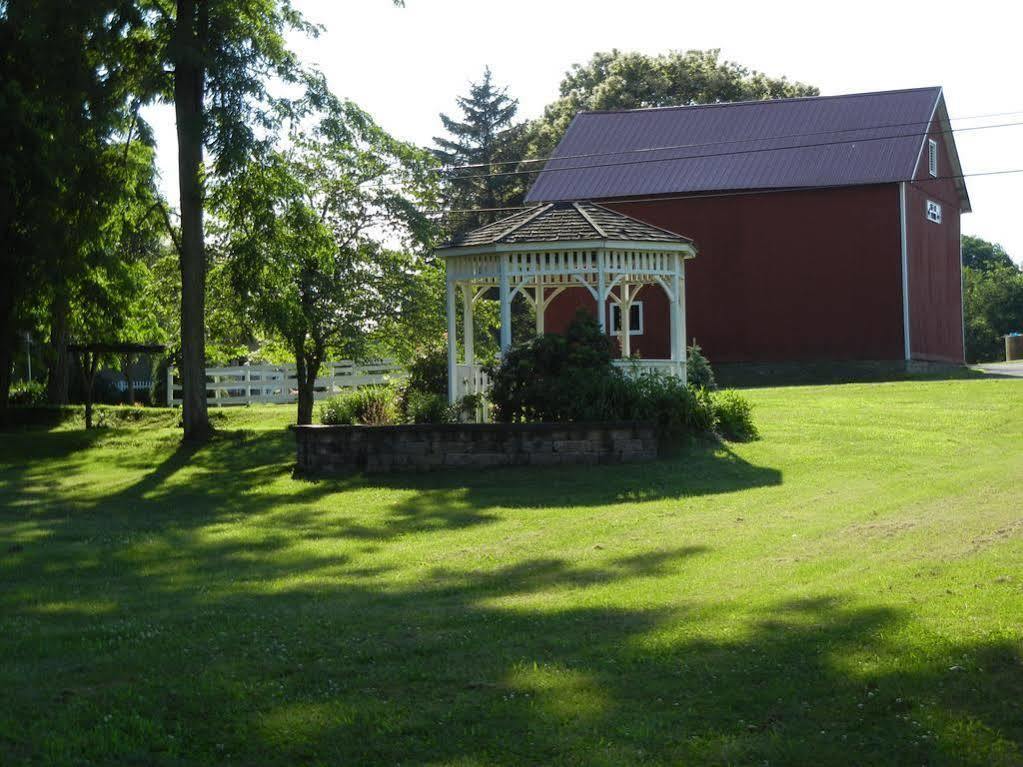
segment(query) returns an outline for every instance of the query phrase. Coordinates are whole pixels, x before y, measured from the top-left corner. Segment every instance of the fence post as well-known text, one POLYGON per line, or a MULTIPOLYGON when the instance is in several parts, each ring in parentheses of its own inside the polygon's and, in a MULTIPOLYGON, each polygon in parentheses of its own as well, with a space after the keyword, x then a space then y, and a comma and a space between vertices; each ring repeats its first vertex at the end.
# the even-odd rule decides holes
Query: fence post
POLYGON ((167 385, 166 389, 167 407, 173 407, 173 391, 174 369, 172 366, 168 366, 166 373, 167 373, 167 385))

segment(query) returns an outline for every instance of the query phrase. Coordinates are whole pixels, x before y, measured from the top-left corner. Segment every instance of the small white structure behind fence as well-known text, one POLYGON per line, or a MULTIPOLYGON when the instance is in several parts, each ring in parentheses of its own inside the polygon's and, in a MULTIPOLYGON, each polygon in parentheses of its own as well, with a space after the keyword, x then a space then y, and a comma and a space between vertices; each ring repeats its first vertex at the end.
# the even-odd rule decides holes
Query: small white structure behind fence
MULTIPOLYGON (((206 369, 207 405, 228 405, 256 403, 293 403, 297 401, 297 370, 294 364, 280 365, 246 365, 227 367, 210 367, 206 369)), ((314 399, 325 399, 347 388, 400 381, 406 377, 406 372, 393 361, 360 364, 350 361, 324 363, 321 376, 315 380, 314 399)), ((179 374, 175 367, 167 370, 167 406, 179 406, 181 385, 179 374)))

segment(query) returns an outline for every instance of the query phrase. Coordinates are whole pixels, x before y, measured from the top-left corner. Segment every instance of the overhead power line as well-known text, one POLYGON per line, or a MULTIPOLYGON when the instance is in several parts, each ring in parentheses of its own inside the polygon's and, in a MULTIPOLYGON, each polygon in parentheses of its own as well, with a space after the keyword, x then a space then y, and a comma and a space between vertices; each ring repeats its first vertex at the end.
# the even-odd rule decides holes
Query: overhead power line
MULTIPOLYGON (((536 173, 553 173, 613 167, 618 168, 651 163, 670 162, 744 155, 767 152, 783 151, 862 143, 939 135, 947 135, 969 131, 1011 127, 1023 125, 1023 121, 936 131, 918 131, 884 136, 856 138, 805 144, 795 144, 784 146, 766 147, 702 154, 694 154, 671 157, 648 158, 624 161, 538 169, 509 171, 454 177, 451 181, 473 180, 521 175, 536 173)), ((555 162, 563 158, 554 157, 555 162)))
MULTIPOLYGON (((696 148, 743 143, 749 143, 755 141, 768 141, 843 133, 925 125, 929 125, 932 120, 892 123, 883 123, 857 127, 839 128, 822 131, 804 132, 764 137, 755 137, 723 140, 719 141, 647 147, 604 152, 581 153, 568 155, 549 155, 544 157, 456 165, 441 166, 440 170, 447 171, 544 162, 555 160, 584 159, 594 157, 612 156, 679 149, 696 148)), ((1023 110, 949 118, 949 122, 967 120, 1011 116, 1023 114, 1023 110)))
MULTIPOLYGON (((745 196, 756 194, 763 194, 848 188, 852 186, 870 186, 882 183, 900 183, 897 181, 867 182, 857 184, 837 184, 801 186, 778 188, 748 189, 735 191, 692 193, 684 195, 661 195, 657 196, 608 198, 611 203, 632 203, 653 202, 745 196)), ((952 174, 922 179, 902 179, 907 183, 916 181, 929 182, 944 180, 954 180, 973 177, 1004 175, 1023 173, 1023 168, 1016 168, 960 174, 952 174)), ((499 207, 452 209, 430 211, 431 214, 438 215, 496 212, 512 212, 530 209, 546 203, 537 203, 528 205, 499 207)))

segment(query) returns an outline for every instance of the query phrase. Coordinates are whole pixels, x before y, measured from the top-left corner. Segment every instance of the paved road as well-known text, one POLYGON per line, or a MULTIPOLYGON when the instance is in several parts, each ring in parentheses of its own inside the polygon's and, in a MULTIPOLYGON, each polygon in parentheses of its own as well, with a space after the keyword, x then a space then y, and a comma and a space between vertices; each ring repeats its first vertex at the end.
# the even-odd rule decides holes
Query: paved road
POLYGON ((1014 361, 1005 363, 997 363, 976 365, 975 368, 983 371, 987 373, 1010 377, 1023 378, 1023 361, 1014 361))

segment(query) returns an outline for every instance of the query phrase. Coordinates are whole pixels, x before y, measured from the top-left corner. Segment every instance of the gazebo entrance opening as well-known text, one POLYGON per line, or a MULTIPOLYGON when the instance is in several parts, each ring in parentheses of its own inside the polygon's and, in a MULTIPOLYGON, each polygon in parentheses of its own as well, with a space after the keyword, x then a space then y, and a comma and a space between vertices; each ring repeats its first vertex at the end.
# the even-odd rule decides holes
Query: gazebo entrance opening
POLYGON ((610 305, 618 306, 618 336, 623 358, 615 363, 637 370, 652 370, 686 379, 685 260, 696 255, 694 244, 687 238, 589 202, 543 204, 458 237, 438 251, 445 259, 449 397, 452 403, 464 395, 482 393, 488 385, 481 366, 476 362, 473 345, 473 307, 486 293, 497 287, 500 307, 500 350, 503 355, 512 345, 511 305, 519 293, 533 306, 537 333, 545 333, 545 318, 552 301, 567 290, 586 290, 599 309, 597 316, 601 329, 607 331, 610 305), (633 359, 628 321, 641 290, 664 290, 669 302, 670 357, 665 359, 633 359), (457 301, 462 302, 462 361, 458 359, 457 301))

